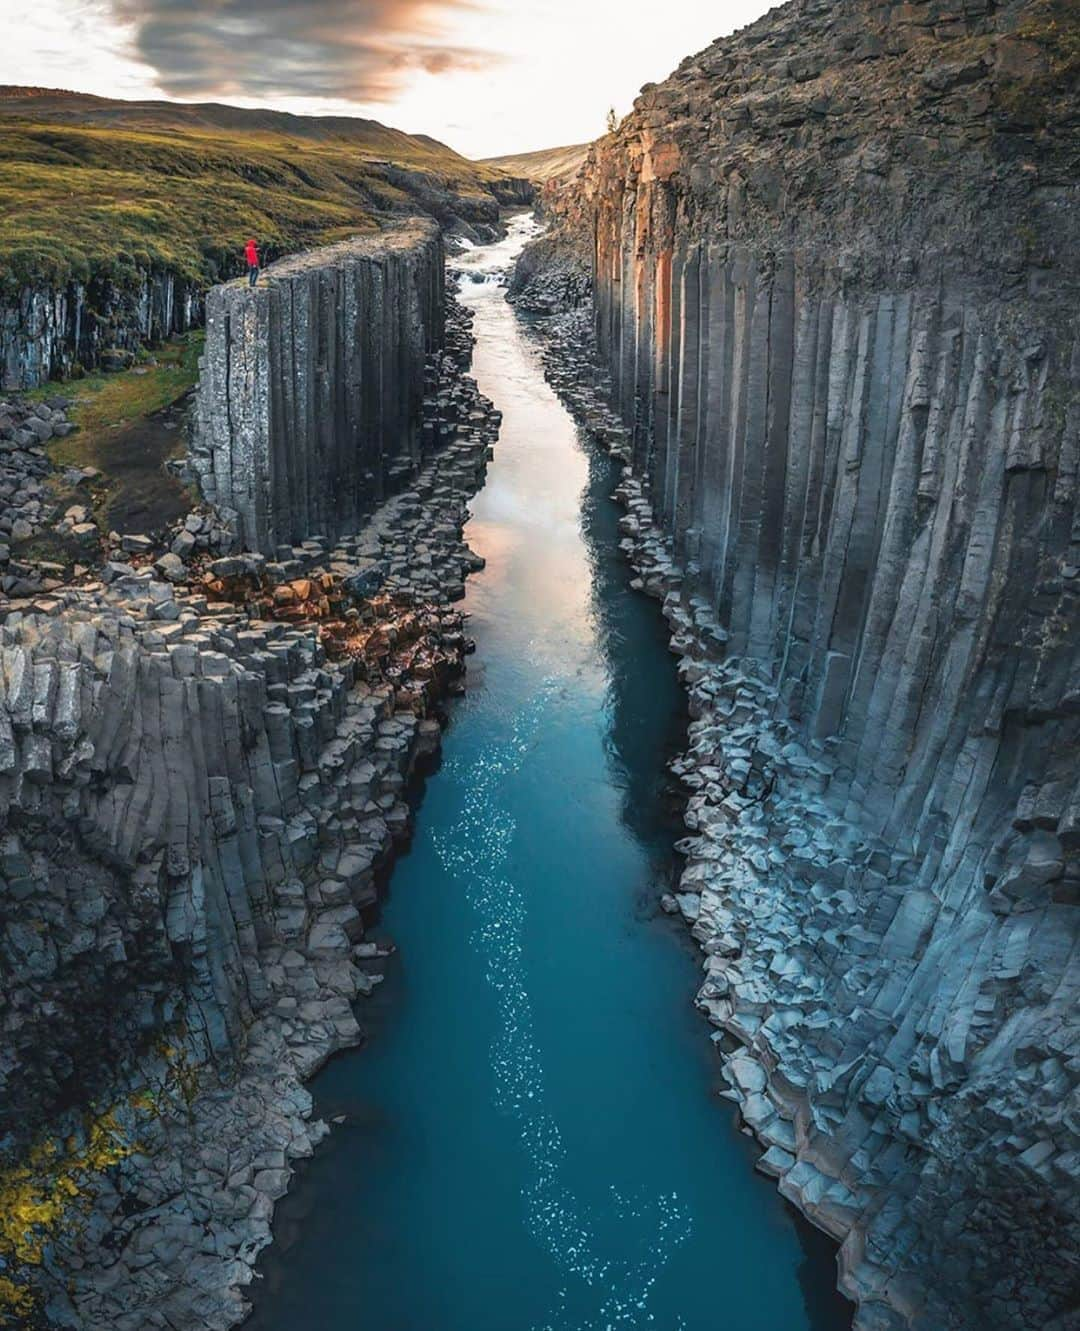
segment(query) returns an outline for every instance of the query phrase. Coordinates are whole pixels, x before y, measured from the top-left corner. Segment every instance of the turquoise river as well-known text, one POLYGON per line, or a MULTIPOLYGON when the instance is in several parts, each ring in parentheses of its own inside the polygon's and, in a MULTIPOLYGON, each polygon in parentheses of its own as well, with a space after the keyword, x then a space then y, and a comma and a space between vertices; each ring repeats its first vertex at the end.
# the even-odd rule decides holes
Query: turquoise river
POLYGON ((368 1045, 335 1059, 313 1083, 319 1114, 342 1119, 279 1205, 274 1235, 255 1288, 251 1331, 839 1331, 851 1320, 834 1288, 835 1250, 797 1218, 753 1165, 755 1154, 724 1099, 710 1029, 692 1006, 700 960, 683 926, 658 913, 658 899, 677 871, 678 807, 665 770, 685 731, 685 710, 659 607, 634 591, 617 547, 616 464, 587 446, 543 377, 537 340, 505 301, 499 278, 533 223, 519 218, 503 242, 466 252, 462 297, 477 315, 474 375, 505 416, 500 442, 468 528, 468 541, 488 562, 468 587, 469 634, 477 640, 466 696, 453 705, 440 766, 427 778, 410 849, 396 864, 375 930, 398 943, 384 983, 360 1010, 368 1045))

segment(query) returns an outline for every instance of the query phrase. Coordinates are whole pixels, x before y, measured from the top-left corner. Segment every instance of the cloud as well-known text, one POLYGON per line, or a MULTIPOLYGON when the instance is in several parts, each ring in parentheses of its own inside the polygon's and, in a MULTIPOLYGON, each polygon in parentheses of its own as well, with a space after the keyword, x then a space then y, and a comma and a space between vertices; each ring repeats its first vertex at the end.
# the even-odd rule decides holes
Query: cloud
POLYGON ((156 71, 163 92, 175 97, 328 98, 368 103, 393 101, 415 70, 433 74, 490 68, 501 60, 495 53, 454 44, 449 38, 455 16, 478 7, 474 0, 293 0, 110 0, 115 17, 130 27, 136 54, 156 71))

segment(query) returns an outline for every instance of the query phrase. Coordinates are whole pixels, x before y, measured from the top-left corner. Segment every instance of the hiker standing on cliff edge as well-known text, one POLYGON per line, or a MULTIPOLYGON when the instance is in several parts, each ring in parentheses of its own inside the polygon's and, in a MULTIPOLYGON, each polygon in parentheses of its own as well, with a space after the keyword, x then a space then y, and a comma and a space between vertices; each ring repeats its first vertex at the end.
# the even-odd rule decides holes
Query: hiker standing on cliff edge
POLYGON ((252 237, 247 242, 245 249, 245 254, 248 270, 249 287, 253 288, 257 285, 260 269, 258 249, 255 241, 252 237))

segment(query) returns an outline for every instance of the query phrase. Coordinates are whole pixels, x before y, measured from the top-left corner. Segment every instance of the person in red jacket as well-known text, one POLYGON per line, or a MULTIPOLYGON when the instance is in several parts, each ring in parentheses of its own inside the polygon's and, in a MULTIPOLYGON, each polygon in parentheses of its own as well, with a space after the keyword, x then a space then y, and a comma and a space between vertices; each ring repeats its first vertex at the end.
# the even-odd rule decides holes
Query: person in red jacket
POLYGON ((248 269, 249 287, 255 287, 258 280, 260 269, 259 253, 255 239, 251 237, 246 244, 245 253, 248 269))

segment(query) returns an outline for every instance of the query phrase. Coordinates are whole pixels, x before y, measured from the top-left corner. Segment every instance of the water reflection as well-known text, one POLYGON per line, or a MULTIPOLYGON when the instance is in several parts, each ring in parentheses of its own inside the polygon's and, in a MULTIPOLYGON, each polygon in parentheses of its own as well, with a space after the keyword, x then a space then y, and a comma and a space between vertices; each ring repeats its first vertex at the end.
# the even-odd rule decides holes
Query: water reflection
POLYGON ((591 603, 599 649, 604 655, 609 683, 606 702, 610 715, 608 751, 612 781, 624 791, 622 819, 668 877, 675 868, 670 845, 682 832, 677 789, 667 773, 667 763, 684 742, 687 719, 685 698, 674 669, 644 670, 641 663, 662 660, 668 649, 668 633, 658 607, 643 602, 640 594, 630 589, 626 564, 618 550, 618 508, 609 498, 618 480, 618 469, 611 459, 594 449, 589 458, 589 486, 582 498, 581 530, 589 553, 592 582, 591 603))
MULTIPOLYGON (((454 712, 439 775, 428 784, 410 853, 398 864, 382 921, 401 947, 385 983, 360 1013, 373 1033, 369 1049, 337 1059, 317 1080, 319 1111, 346 1117, 282 1205, 278 1230, 288 1241, 271 1249, 263 1268, 273 1297, 259 1299, 255 1331, 355 1331, 581 1331, 619 1327, 659 1331, 837 1331, 844 1324, 824 1302, 809 1310, 799 1285, 804 1257, 792 1219, 770 1184, 752 1173, 746 1147, 711 1094, 717 1066, 691 1002, 697 961, 640 903, 654 900, 657 877, 670 873, 675 829, 664 795, 663 763, 680 738, 684 707, 657 607, 630 592, 618 552, 611 463, 582 449, 572 423, 541 377, 538 350, 490 281, 464 290, 477 313, 476 377, 504 412, 503 432, 487 487, 475 501, 468 539, 489 561, 466 600, 481 667, 454 712)), ((503 261, 518 240, 465 256, 478 274, 503 261)), ((828 1258, 815 1263, 817 1287, 826 1292, 833 1276, 828 1258)))

